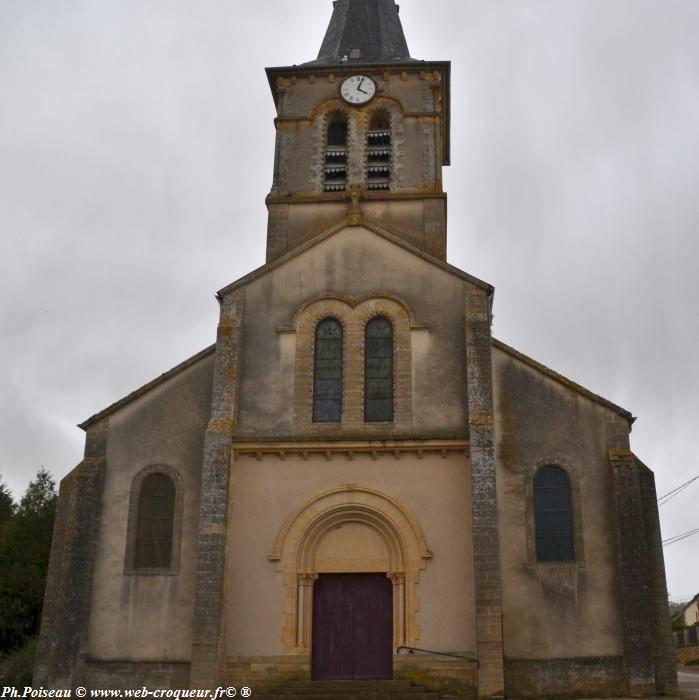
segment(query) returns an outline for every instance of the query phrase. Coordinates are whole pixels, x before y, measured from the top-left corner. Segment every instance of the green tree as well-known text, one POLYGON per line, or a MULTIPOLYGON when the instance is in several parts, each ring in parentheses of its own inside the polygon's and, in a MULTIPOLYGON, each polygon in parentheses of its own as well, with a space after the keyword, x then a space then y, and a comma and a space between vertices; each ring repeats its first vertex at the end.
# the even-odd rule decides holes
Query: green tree
POLYGON ((15 505, 11 493, 0 476, 0 527, 12 517, 15 509, 15 505))
POLYGON ((55 482, 43 466, 29 485, 14 513, 0 527, 0 655, 19 648, 30 638, 38 634, 49 557, 57 496, 55 482))

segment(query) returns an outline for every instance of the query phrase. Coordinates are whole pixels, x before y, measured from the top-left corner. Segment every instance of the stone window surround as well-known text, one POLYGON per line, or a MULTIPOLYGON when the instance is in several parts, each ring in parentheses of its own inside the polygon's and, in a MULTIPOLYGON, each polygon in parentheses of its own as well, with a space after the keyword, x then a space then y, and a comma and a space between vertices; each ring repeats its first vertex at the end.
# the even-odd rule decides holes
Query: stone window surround
POLYGON ((285 652, 297 654, 310 654, 311 645, 313 586, 320 573, 315 570, 315 553, 326 531, 345 522, 360 522, 376 530, 386 542, 391 560, 391 570, 386 574, 393 584, 393 644, 394 652, 401 645, 414 646, 421 633, 416 621, 419 604, 416 589, 421 571, 432 556, 419 523, 400 501, 378 491, 355 484, 346 484, 340 487, 326 491, 312 498, 293 511, 282 525, 269 558, 270 562, 277 562, 277 569, 282 575, 286 593, 283 606, 284 615, 281 635, 285 652))
POLYGON ((131 485, 129 503, 124 570, 124 575, 153 576, 175 576, 179 574, 183 516, 184 492, 184 481, 179 471, 167 465, 158 464, 148 466, 141 470, 134 478, 131 485), (135 554, 138 526, 139 504, 142 485, 146 478, 155 474, 163 475, 171 478, 175 486, 175 504, 173 520, 172 550, 169 568, 135 568, 135 554))
POLYGON ((393 296, 379 294, 358 300, 338 295, 325 295, 308 303, 297 312, 292 328, 279 331, 296 332, 296 349, 294 379, 294 423, 297 434, 328 437, 354 433, 384 435, 388 432, 397 433, 409 431, 412 425, 412 370, 411 329, 425 327, 416 323, 413 315, 405 303, 393 296), (368 322, 376 316, 385 316, 394 326, 394 420, 390 422, 364 422, 364 383, 365 329, 368 322), (318 323, 329 316, 336 319, 343 325, 343 344, 342 419, 340 423, 313 423, 313 379, 315 331, 318 323))
POLYGON ((585 564, 582 511, 579 480, 576 467, 566 460, 558 458, 539 459, 533 464, 524 471, 524 495, 525 499, 527 564, 532 567, 544 569, 559 569, 584 568, 585 564), (544 468, 555 468, 560 470, 568 477, 570 484, 571 512, 573 529, 574 561, 542 562, 537 560, 536 547, 536 533, 534 511, 534 482, 536 474, 544 468))

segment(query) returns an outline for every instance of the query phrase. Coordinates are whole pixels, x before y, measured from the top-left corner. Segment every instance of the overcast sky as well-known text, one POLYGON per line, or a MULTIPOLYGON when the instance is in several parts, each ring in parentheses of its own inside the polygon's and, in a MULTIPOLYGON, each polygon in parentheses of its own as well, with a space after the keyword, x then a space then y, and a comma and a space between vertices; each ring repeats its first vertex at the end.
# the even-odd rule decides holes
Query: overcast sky
MULTIPOLYGON (((315 59, 331 13, 331 0, 281 0, 0 0, 0 462, 2 477, 18 497, 41 464, 60 479, 81 460, 84 435, 75 425, 214 341, 218 310, 214 292, 265 262, 266 196, 272 183, 274 107, 263 68, 315 59)), ((699 1, 688 0, 402 0, 401 15, 413 57, 452 61, 452 167, 448 168, 450 262, 496 286, 494 335, 638 415, 632 437, 633 450, 654 470, 660 495, 699 473, 699 331, 697 262, 699 225, 699 1)), ((679 598, 699 593, 699 535, 666 549, 670 593, 679 598)), ((699 527, 699 482, 661 509, 664 538, 699 527)))

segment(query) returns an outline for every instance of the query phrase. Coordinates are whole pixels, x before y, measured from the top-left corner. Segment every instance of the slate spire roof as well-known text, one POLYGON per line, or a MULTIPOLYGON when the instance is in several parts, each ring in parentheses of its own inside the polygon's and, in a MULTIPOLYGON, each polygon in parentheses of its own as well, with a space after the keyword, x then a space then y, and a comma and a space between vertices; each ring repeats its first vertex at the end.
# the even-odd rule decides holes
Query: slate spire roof
POLYGON ((335 65, 354 62, 363 64, 372 63, 410 62, 411 58, 399 16, 399 9, 394 0, 335 0, 332 17, 317 59, 309 63, 316 65, 335 65))

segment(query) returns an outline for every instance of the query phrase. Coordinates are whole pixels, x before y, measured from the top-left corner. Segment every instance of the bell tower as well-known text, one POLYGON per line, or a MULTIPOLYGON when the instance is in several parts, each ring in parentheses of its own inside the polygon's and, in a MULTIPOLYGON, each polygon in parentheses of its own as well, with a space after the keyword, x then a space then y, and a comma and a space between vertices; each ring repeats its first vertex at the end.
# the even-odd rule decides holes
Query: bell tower
POLYGON ((331 19, 317 59, 297 66, 266 69, 277 111, 273 186, 267 198, 268 213, 267 262, 274 259, 335 225, 370 223, 382 227, 441 260, 446 258, 447 199, 442 186, 442 167, 449 164, 449 114, 450 62, 417 60, 410 56, 395 0, 335 0, 331 19))

